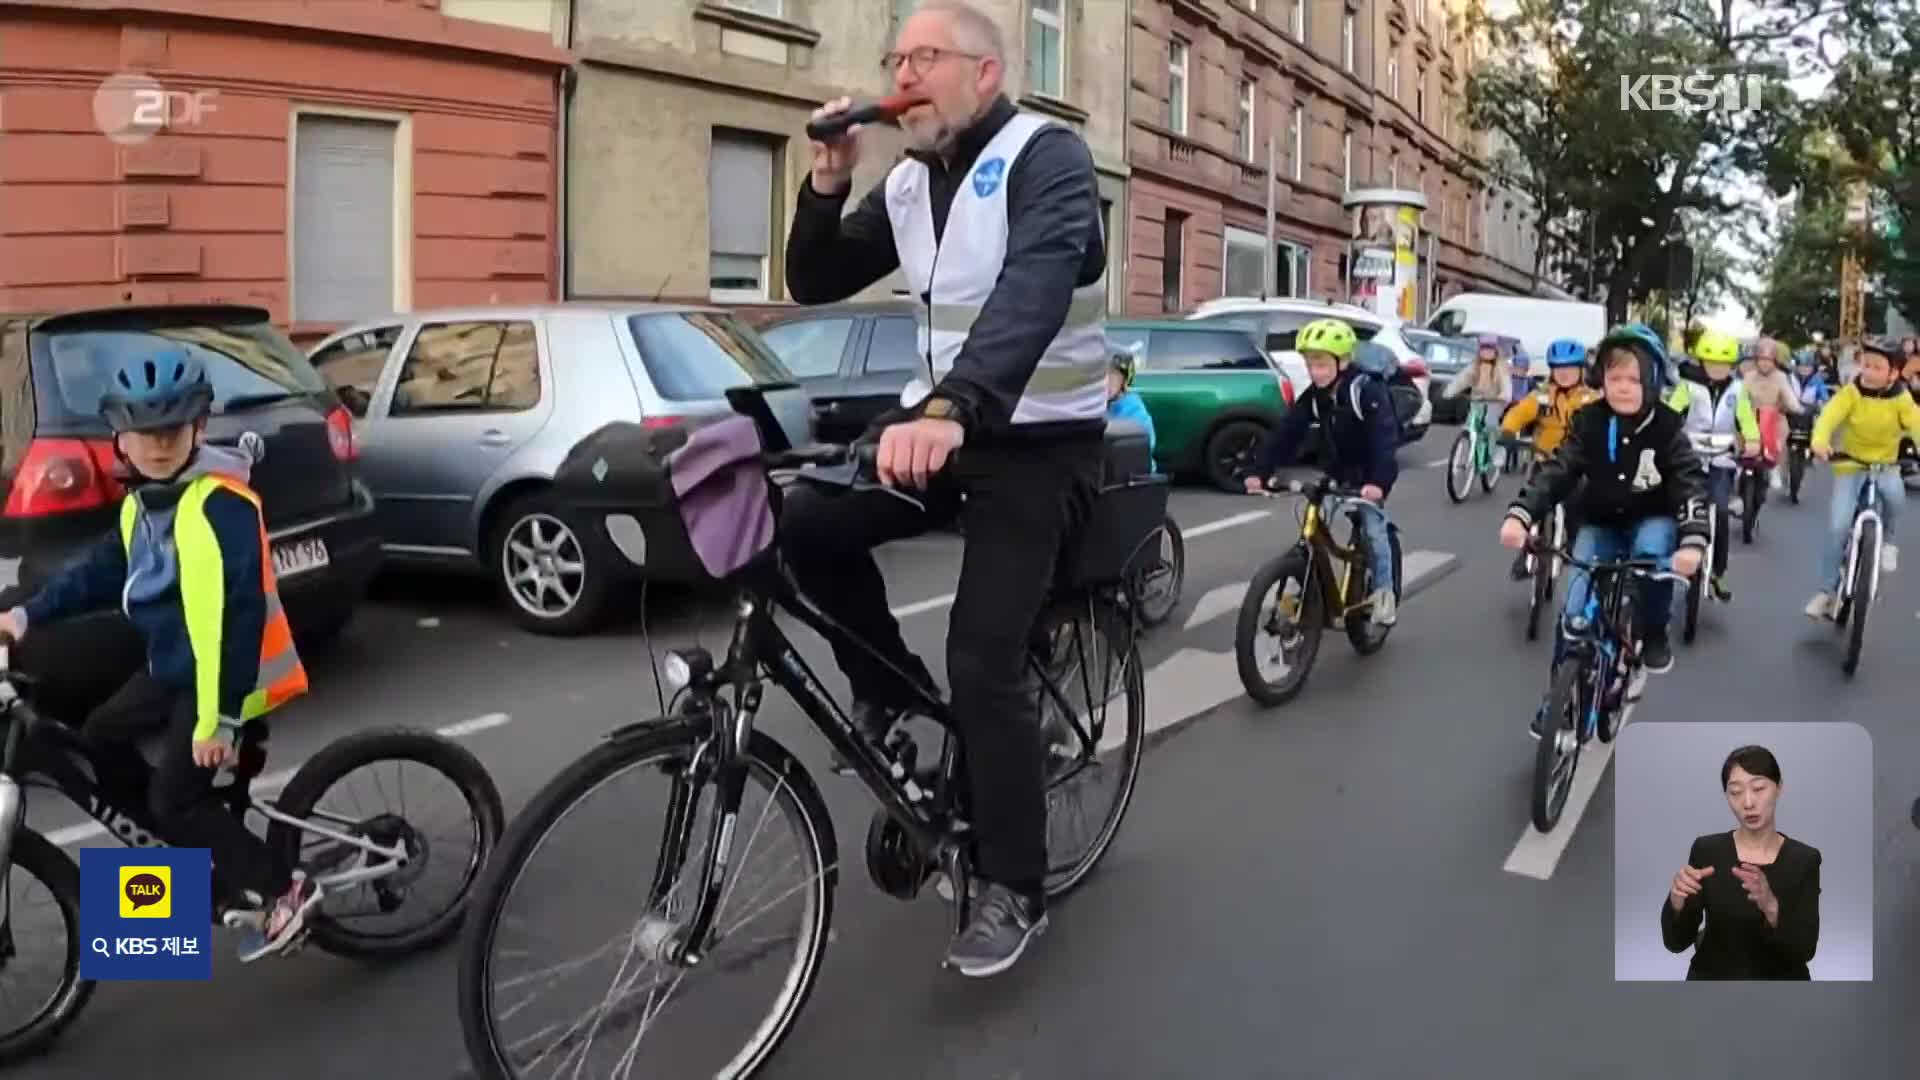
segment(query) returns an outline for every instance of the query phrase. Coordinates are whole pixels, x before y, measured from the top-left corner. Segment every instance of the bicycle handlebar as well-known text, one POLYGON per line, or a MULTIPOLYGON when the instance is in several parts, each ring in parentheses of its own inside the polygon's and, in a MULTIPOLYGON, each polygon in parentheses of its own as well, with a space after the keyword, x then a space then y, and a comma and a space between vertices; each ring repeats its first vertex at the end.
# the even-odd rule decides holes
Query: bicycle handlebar
POLYGON ((1292 480, 1279 489, 1267 488, 1255 493, 1261 497, 1274 498, 1286 495, 1321 498, 1330 497, 1347 501, 1366 501, 1360 489, 1342 485, 1327 477, 1312 481, 1292 480))
POLYGON ((1651 580, 1665 580, 1684 585, 1692 584, 1689 578, 1661 568, 1661 559, 1635 558, 1601 562, 1592 562, 1579 559, 1568 550, 1542 540, 1530 539, 1527 547, 1537 555, 1557 557, 1567 565, 1591 573, 1626 573, 1651 580))

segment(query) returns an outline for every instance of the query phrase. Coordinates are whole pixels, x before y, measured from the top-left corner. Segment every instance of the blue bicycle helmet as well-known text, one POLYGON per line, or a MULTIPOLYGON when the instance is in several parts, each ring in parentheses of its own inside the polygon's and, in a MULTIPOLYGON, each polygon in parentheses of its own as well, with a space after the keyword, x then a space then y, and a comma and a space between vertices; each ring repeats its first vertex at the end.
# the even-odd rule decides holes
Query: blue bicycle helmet
POLYGON ((115 358, 107 373, 107 388, 98 405, 102 416, 115 432, 164 430, 191 423, 209 415, 214 394, 202 362, 187 347, 174 345, 143 353, 138 352, 115 358))
POLYGON ((1548 368, 1585 366, 1587 349, 1585 345, 1575 339, 1563 338, 1553 341, 1549 346, 1545 357, 1548 368))

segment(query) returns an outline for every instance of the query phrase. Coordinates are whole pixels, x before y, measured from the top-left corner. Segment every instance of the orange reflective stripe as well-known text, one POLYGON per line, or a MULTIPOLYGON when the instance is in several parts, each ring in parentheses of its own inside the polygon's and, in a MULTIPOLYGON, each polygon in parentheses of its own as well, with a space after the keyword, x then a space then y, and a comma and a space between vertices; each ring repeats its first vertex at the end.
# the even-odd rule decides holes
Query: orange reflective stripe
MULTIPOLYGON (((271 545, 262 519, 260 534, 262 584, 266 606, 266 619, 263 629, 255 690, 244 701, 242 721, 261 715, 308 692, 308 677, 296 651, 291 628, 279 596, 271 558, 271 545)), ((232 478, 214 475, 214 482, 243 497, 260 510, 262 501, 253 490, 232 478)))

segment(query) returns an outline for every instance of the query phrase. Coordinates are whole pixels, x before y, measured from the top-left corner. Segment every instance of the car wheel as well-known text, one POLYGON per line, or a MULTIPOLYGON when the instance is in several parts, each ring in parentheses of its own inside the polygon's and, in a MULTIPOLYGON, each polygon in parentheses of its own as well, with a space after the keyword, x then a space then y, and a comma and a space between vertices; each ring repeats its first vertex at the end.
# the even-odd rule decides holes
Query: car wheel
POLYGON ((1257 454, 1267 434, 1266 426, 1253 420, 1231 420, 1219 426, 1209 437, 1205 445, 1205 468, 1208 479, 1219 490, 1232 493, 1243 493, 1245 489, 1240 472, 1251 464, 1252 455, 1257 454))
POLYGON ((310 616, 294 624, 293 629, 297 651, 304 656, 321 655, 336 647, 352 621, 358 605, 357 601, 310 616))
POLYGON ((516 498, 498 518, 488 544, 488 567, 512 617, 523 627, 536 633, 566 637, 586 633, 596 627, 611 589, 609 569, 590 546, 576 516, 544 490, 516 498))

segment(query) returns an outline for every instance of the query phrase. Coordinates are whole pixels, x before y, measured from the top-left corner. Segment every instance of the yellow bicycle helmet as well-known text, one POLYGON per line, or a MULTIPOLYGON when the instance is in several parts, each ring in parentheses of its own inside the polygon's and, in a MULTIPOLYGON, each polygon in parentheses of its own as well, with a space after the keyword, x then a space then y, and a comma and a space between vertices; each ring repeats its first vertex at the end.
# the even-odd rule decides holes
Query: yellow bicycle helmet
POLYGON ((1353 329, 1346 322, 1330 317, 1310 322, 1300 329, 1296 337, 1295 350, 1303 353, 1311 351, 1325 352, 1343 361, 1350 357, 1356 346, 1357 340, 1353 329))
POLYGON ((1708 363, 1734 365, 1740 361, 1740 348, 1738 340, 1730 334, 1714 330, 1706 330, 1700 336, 1691 351, 1694 358, 1701 363, 1708 363))

